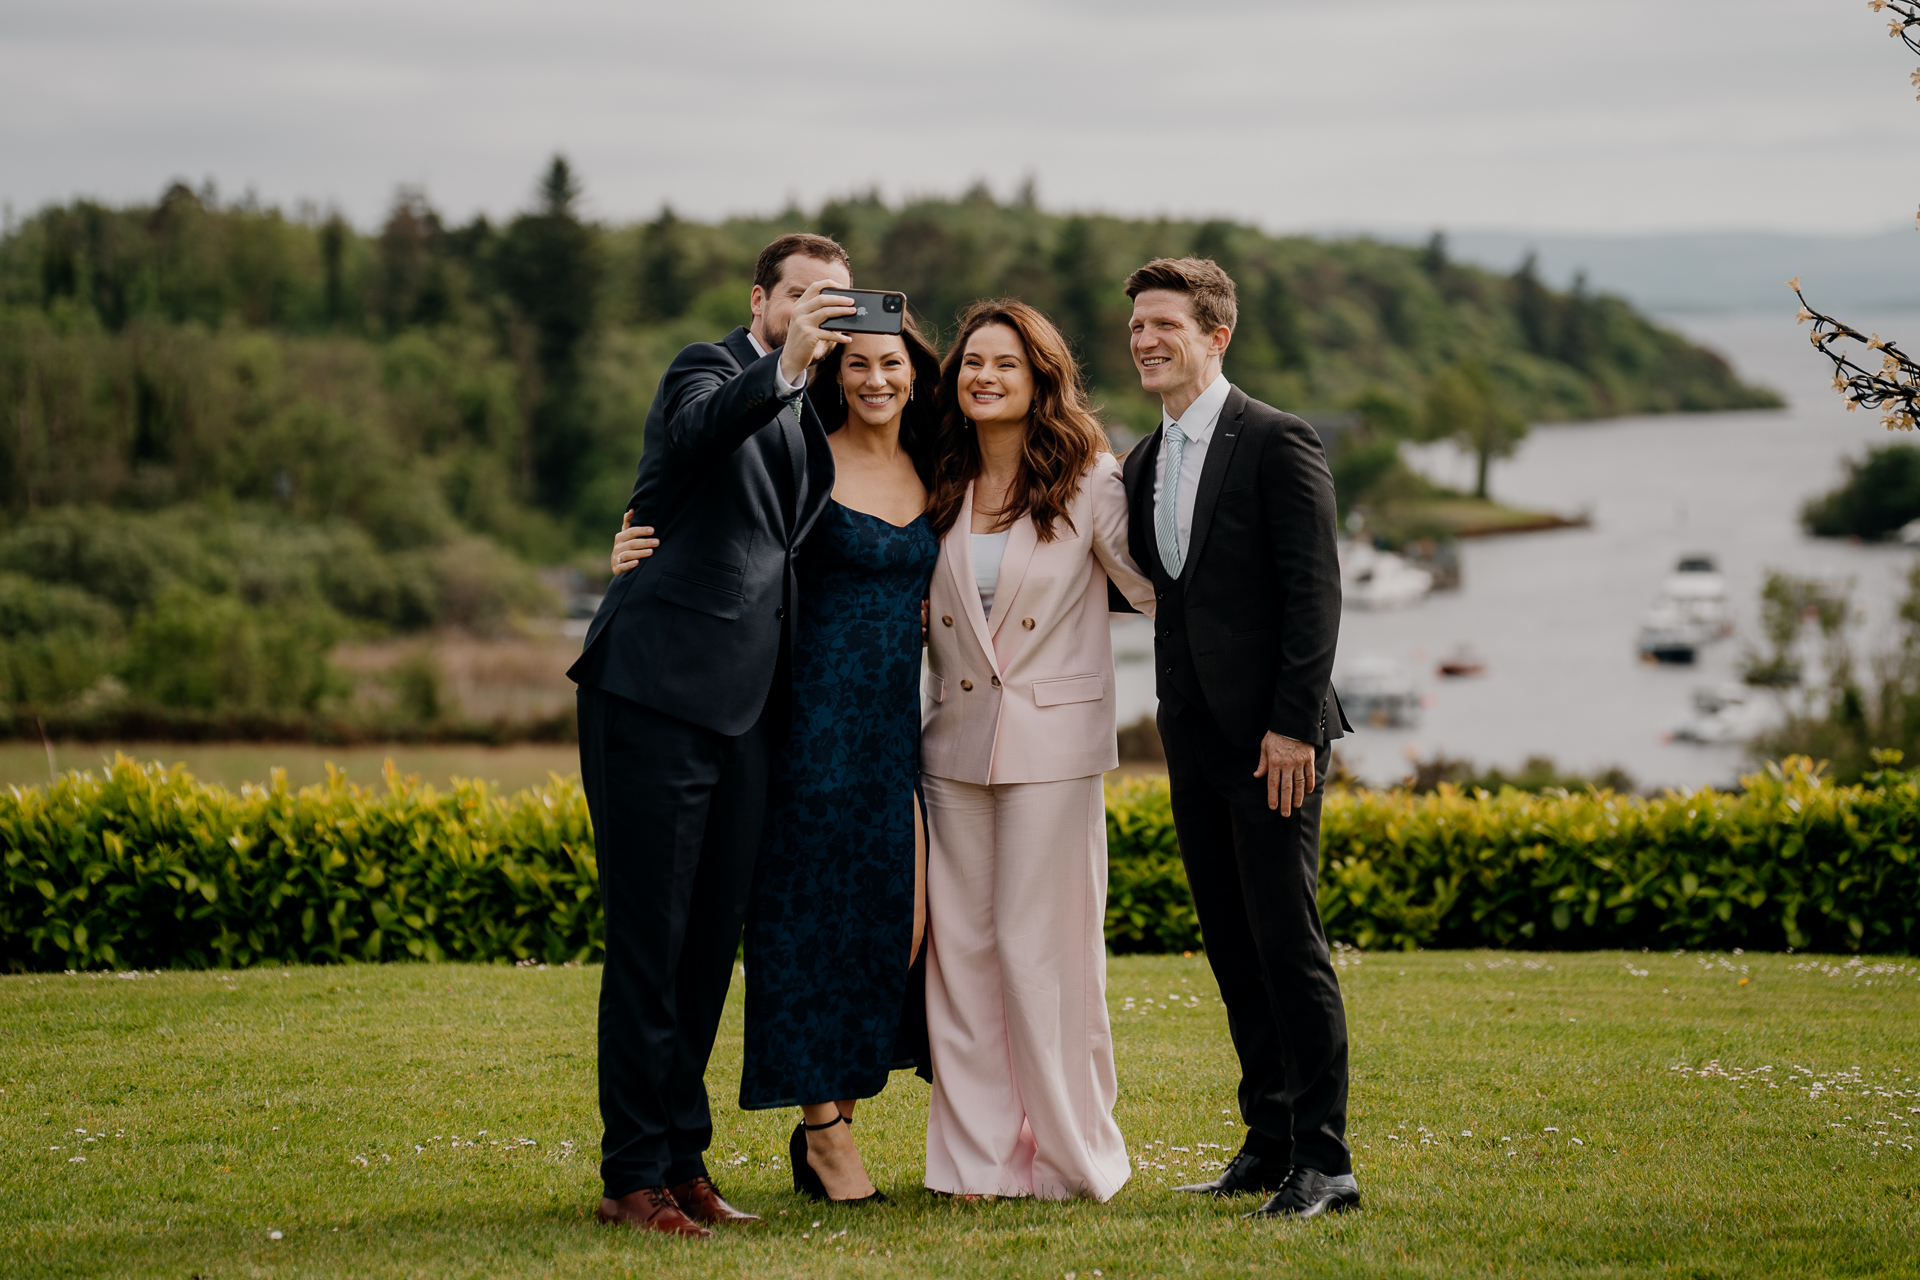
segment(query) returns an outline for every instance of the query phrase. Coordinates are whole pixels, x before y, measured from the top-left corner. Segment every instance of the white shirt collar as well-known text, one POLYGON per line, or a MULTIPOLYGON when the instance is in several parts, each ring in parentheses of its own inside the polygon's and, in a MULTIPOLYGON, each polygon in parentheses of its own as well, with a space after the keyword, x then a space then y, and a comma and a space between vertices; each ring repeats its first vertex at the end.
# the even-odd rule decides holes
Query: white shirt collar
POLYGON ((751 345, 757 357, 764 357, 769 353, 754 334, 750 326, 746 332, 751 345))
MULTIPOLYGON (((1178 421, 1182 433, 1189 442, 1205 442, 1209 440, 1231 388, 1229 380, 1221 372, 1194 401, 1178 421)), ((1176 421, 1163 407, 1163 427, 1176 421)))

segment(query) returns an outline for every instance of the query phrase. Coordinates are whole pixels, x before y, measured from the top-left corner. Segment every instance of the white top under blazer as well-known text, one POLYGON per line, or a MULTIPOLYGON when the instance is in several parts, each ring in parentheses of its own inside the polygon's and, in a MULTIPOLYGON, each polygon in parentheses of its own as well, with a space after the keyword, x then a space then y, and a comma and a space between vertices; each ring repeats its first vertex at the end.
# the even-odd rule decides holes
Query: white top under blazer
POLYGON ((970 534, 970 546, 976 584, 979 592, 984 615, 990 619, 1000 570, 1011 530, 1004 530, 996 533, 970 534))
POLYGON ((1153 588, 1129 556, 1127 502, 1119 466, 1111 454, 1101 452, 1090 466, 1051 542, 1041 542, 1032 519, 1018 520, 1009 531, 995 578, 991 617, 983 604, 970 530, 973 491, 970 485, 959 518, 944 536, 930 587, 928 670, 921 747, 923 773, 977 785, 1058 781, 1103 773, 1117 764, 1114 672, 1107 589, 1109 577, 1138 610, 1151 616, 1156 602, 1153 588))

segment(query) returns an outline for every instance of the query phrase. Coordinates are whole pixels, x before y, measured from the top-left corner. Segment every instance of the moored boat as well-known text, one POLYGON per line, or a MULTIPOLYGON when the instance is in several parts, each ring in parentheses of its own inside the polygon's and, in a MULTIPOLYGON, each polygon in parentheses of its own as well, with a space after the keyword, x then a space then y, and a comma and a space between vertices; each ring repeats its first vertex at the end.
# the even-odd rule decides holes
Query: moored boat
POLYGON ((1431 572, 1413 566, 1396 553, 1379 550, 1363 539, 1341 541, 1339 548, 1343 603, 1359 608, 1378 609, 1401 607, 1419 602, 1433 590, 1434 577, 1431 572))
POLYGON ((1681 558, 1674 572, 1663 583, 1660 594, 1644 616, 1638 638, 1638 650, 1643 660, 1669 664, 1692 664, 1700 649, 1732 633, 1732 622, 1728 607, 1725 581, 1710 556, 1691 555, 1681 558))
POLYGON ((1355 723, 1374 727, 1395 728, 1414 727, 1418 722, 1422 701, 1412 670, 1394 659, 1375 656, 1359 656, 1346 663, 1335 675, 1335 689, 1341 705, 1355 723))

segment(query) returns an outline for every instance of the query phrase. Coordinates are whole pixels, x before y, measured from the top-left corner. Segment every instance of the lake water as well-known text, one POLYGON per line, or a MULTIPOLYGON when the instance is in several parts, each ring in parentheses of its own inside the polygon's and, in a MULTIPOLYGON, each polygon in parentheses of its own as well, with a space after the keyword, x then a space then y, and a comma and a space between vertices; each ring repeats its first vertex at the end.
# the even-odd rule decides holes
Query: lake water
MULTIPOLYGON (((1443 755, 1511 768, 1536 753, 1583 772, 1619 764, 1644 786, 1725 785, 1753 766, 1742 748, 1668 742, 1672 729, 1688 717, 1694 688, 1734 680, 1744 645, 1759 645, 1757 594, 1769 568, 1854 582, 1854 600, 1863 612, 1856 652, 1886 645, 1913 550, 1808 538, 1797 523, 1801 504, 1841 480, 1844 460, 1890 438, 1873 413, 1848 413, 1830 388, 1831 371, 1786 310, 1770 315, 1666 316, 1661 322, 1726 355, 1746 379, 1773 387, 1790 401, 1779 411, 1645 417, 1536 427, 1514 458, 1495 464, 1493 496, 1516 505, 1592 516, 1590 528, 1463 541, 1463 586, 1401 611, 1344 613, 1338 664, 1368 655, 1398 659, 1419 675, 1428 706, 1417 729, 1361 728, 1340 745, 1348 766, 1373 783, 1402 777, 1409 757, 1443 755), (1634 649, 1640 618, 1681 554, 1711 554, 1726 577, 1737 630, 1690 667, 1643 665, 1634 649), (1435 675, 1435 662, 1465 646, 1487 663, 1483 677, 1447 680, 1435 675)), ((1129 619, 1114 625, 1120 720, 1124 724, 1154 710, 1150 623, 1129 619)), ((1408 450, 1412 464, 1444 483, 1471 488, 1471 461, 1444 444, 1408 450)), ((1920 315, 1847 316, 1859 328, 1920 340, 1920 315)))

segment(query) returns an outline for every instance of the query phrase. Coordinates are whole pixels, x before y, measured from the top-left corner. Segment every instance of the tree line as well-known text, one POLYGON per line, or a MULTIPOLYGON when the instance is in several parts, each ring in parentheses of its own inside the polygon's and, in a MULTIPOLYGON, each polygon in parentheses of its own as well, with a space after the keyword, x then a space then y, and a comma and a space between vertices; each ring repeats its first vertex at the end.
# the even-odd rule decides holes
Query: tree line
POLYGON ((1123 437, 1151 428, 1158 410, 1137 392, 1125 344, 1124 275, 1149 256, 1194 254, 1219 260, 1241 284, 1241 325, 1228 359, 1229 375, 1262 399, 1315 416, 1371 403, 1369 422, 1405 421, 1430 434, 1478 437, 1487 460, 1509 446, 1516 422, 1772 404, 1767 393, 1741 384, 1719 358, 1657 328, 1617 298, 1548 289, 1528 262, 1508 276, 1453 262, 1441 236, 1423 247, 1271 236, 1244 224, 1046 213, 1026 190, 1003 202, 981 185, 959 197, 890 206, 871 193, 763 217, 701 223, 664 208, 641 224, 599 225, 582 214, 582 182, 563 157, 552 159, 524 212, 498 224, 482 216, 451 226, 419 190, 401 189, 380 228, 363 232, 336 216, 299 216, 175 183, 153 204, 115 208, 85 201, 43 209, 0 236, 0 388, 14 421, 0 437, 0 502, 12 513, 77 500, 150 507, 211 498, 268 504, 312 518, 344 517, 371 528, 384 543, 431 540, 436 526, 472 528, 539 560, 601 541, 632 476, 645 406, 671 350, 740 322, 757 249, 782 230, 824 231, 850 248, 859 284, 901 289, 936 336, 973 297, 1017 295, 1051 313, 1074 342, 1107 418, 1123 437))
POLYGON ((377 229, 174 184, 150 204, 71 203, 43 208, 0 234, 0 734, 149 723, 172 733, 233 733, 236 714, 283 733, 415 732, 449 714, 396 673, 391 688, 350 688, 326 657, 342 639, 451 627, 482 632, 557 604, 533 564, 598 574, 632 482, 647 408, 664 367, 684 343, 717 337, 745 319, 753 260, 769 238, 789 230, 823 231, 849 247, 858 283, 903 290, 936 341, 967 302, 986 295, 1018 295, 1052 314, 1075 344, 1116 444, 1152 428, 1159 408, 1140 394, 1127 351, 1124 276, 1149 257, 1195 254, 1221 261, 1240 283, 1241 319, 1226 369, 1250 394, 1321 421, 1348 421, 1332 461, 1343 506, 1387 498, 1415 481, 1397 462, 1400 439, 1454 437, 1489 461, 1509 450, 1527 421, 1769 404, 1715 356, 1655 327, 1617 298, 1547 289, 1528 265, 1508 276, 1453 262, 1440 236, 1424 247, 1272 236, 1245 224, 1047 213, 1026 190, 1000 201, 985 188, 893 207, 870 193, 758 217, 702 223, 664 207, 643 222, 611 226, 585 216, 581 176, 555 156, 515 217, 449 221, 420 190, 402 189, 377 229))

